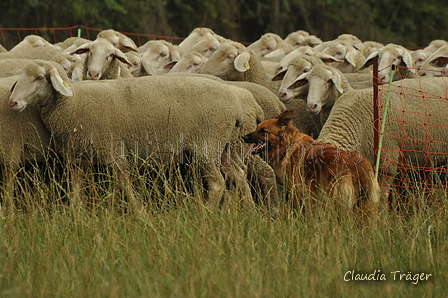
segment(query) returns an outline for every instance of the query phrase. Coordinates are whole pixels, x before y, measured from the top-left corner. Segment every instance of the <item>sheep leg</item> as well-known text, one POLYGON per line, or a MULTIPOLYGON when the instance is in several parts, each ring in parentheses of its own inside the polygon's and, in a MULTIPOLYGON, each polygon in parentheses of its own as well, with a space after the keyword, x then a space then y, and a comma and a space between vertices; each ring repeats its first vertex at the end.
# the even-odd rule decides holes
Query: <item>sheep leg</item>
POLYGON ((274 170, 258 155, 250 155, 247 162, 248 166, 248 178, 252 185, 253 189, 256 196, 256 200, 260 203, 266 203, 266 204, 270 211, 276 212, 278 207, 279 199, 278 191, 278 187, 274 170))
POLYGON ((241 201, 244 206, 248 206, 253 207, 253 201, 252 196, 249 185, 246 178, 246 167, 237 153, 232 149, 230 153, 226 149, 221 156, 221 171, 223 172, 225 179, 229 182, 229 186, 235 188, 235 197, 241 197, 241 201))
POLYGON ((205 182, 206 188, 205 201, 210 203, 215 206, 219 206, 221 204, 225 188, 225 181, 219 169, 218 164, 211 162, 208 163, 203 161, 200 167, 201 174, 205 182))

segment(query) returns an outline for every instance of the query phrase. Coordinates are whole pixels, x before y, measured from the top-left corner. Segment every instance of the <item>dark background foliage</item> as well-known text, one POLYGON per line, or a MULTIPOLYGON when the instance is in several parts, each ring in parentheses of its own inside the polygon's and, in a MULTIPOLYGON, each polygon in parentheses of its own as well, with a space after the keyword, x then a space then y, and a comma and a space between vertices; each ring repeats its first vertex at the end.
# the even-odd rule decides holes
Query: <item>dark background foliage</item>
POLYGON ((313 1, 301 0, 188 0, 125 0, 77 0, 73 1, 45 0, 0 0, 0 27, 39 28, 67 27, 81 25, 101 29, 113 29, 124 32, 140 33, 157 35, 185 37, 196 27, 209 27, 222 36, 243 42, 253 42, 263 34, 269 32, 277 33, 284 38, 289 33, 300 29, 316 35, 325 41, 332 39, 343 33, 354 34, 364 41, 371 40, 387 43, 393 42, 409 47, 423 47, 436 38, 448 40, 448 11, 445 0, 428 0, 422 1, 394 0, 317 0, 313 1))

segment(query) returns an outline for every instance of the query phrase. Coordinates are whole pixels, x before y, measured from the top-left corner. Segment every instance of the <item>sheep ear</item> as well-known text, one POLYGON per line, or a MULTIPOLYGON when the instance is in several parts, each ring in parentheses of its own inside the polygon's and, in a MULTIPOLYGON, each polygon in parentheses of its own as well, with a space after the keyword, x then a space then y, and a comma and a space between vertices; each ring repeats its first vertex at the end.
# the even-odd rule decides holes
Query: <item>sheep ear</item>
POLYGON ((11 93, 12 93, 17 83, 17 81, 12 85, 11 89, 11 93))
POLYGON ((332 71, 333 77, 332 75, 332 80, 337 90, 342 94, 343 93, 342 84, 343 86, 342 78, 342 74, 336 71, 332 71))
POLYGON ((413 68, 412 57, 410 53, 406 51, 403 55, 403 57, 402 59, 406 66, 412 73, 416 73, 416 70, 413 68))
POLYGON ((283 70, 285 71, 282 71, 275 75, 272 79, 272 81, 278 81, 283 80, 285 75, 287 71, 288 70, 283 70))
POLYGON ((171 59, 176 61, 180 60, 181 54, 179 50, 177 49, 173 49, 170 54, 171 55, 171 59))
POLYGON ((316 56, 321 59, 324 63, 339 62, 345 62, 342 60, 340 60, 336 58, 333 56, 326 54, 320 54, 316 56))
POLYGON ((78 54, 80 55, 90 51, 90 44, 92 43, 87 43, 80 45, 75 51, 71 52, 70 51, 70 55, 78 54))
POLYGON ((379 55, 379 51, 375 51, 373 52, 367 57, 365 62, 364 63, 360 68, 359 70, 362 70, 372 65, 373 63, 373 59, 379 55))
POLYGON ((115 49, 115 53, 114 54, 117 59, 123 63, 128 65, 131 66, 133 65, 127 58, 124 53, 120 50, 119 49, 115 49))
POLYGON ((173 60, 173 61, 168 62, 162 67, 163 69, 170 70, 176 65, 178 61, 173 60))
POLYGON ((142 61, 142 65, 141 66, 146 72, 152 76, 156 76, 157 75, 155 71, 147 61, 142 61))
POLYGON ((245 72, 249 70, 250 68, 249 59, 250 61, 250 53, 247 51, 243 51, 235 58, 234 63, 235 69, 240 72, 245 72))
POLYGON ((302 73, 301 75, 297 77, 297 79, 286 89, 295 89, 303 86, 308 82, 307 77, 307 73, 302 73))
POLYGON ((63 81, 59 73, 56 68, 53 68, 49 71, 50 75, 50 80, 53 86, 53 88, 61 94, 67 96, 73 96, 72 90, 66 81, 63 81))
POLYGON ((133 43, 130 40, 126 39, 122 41, 122 46, 129 51, 133 51, 138 52, 136 48, 135 48, 133 43))
POLYGON ((351 65, 356 66, 358 55, 358 50, 355 48, 352 49, 347 51, 345 58, 351 65))

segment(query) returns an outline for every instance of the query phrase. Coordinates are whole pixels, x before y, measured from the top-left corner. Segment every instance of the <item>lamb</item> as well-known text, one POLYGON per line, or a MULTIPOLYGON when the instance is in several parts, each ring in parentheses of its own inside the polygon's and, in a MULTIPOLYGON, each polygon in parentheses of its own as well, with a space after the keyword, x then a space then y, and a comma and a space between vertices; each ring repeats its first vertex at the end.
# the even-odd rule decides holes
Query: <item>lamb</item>
MULTIPOLYGON (((392 120, 386 123, 384 134, 383 149, 392 165, 401 163, 404 157, 409 164, 422 166, 430 160, 433 165, 446 164, 446 156, 437 153, 445 153, 448 142, 448 136, 445 131, 448 118, 448 112, 446 104, 447 94, 447 86, 443 78, 423 77, 416 79, 407 79, 399 81, 396 85, 392 85, 390 103, 387 118, 392 120), (426 92, 428 100, 422 99, 422 92, 426 92), (427 144, 418 140, 429 140, 427 144), (423 123, 427 123, 423 129, 423 123), (401 150, 402 145, 405 150, 401 150)), ((373 117, 373 89, 362 89, 345 93, 337 100, 330 115, 321 131, 318 141, 331 144, 340 147, 341 149, 355 151, 367 158, 371 163, 375 164, 373 117)), ((396 175, 396 169, 392 166, 388 171, 391 176, 396 175)), ((385 95, 387 88, 380 89, 380 97, 385 95)))
POLYGON ((370 70, 365 68, 361 69, 366 60, 365 56, 356 48, 350 44, 341 40, 335 40, 328 42, 316 49, 320 53, 316 55, 321 59, 327 64, 336 68, 344 73, 371 73, 370 70))
POLYGON ((37 107, 32 107, 17 116, 8 109, 8 101, 11 94, 11 89, 16 82, 19 76, 13 76, 0 79, 0 99, 1 103, 0 114, 1 112, 0 123, 1 128, 0 137, 1 142, 0 145, 0 167, 2 170, 4 183, 8 184, 12 178, 11 176, 21 165, 25 165, 45 162, 46 157, 50 143, 50 133, 45 126, 40 117, 37 107))
POLYGON ((406 78, 414 78, 418 77, 416 69, 413 68, 412 59, 411 55, 409 50, 400 45, 390 43, 369 55, 361 69, 364 69, 368 67, 373 64, 373 59, 378 56, 378 78, 381 83, 389 82, 389 77, 391 65, 397 66, 397 70, 394 75, 393 81, 395 81, 406 78))
POLYGON ((131 51, 136 51, 137 47, 133 40, 127 36, 119 32, 112 29, 108 29, 102 31, 98 33, 97 38, 103 38, 109 40, 113 45, 115 47, 122 51, 124 53, 131 51))
POLYGON ((124 53, 115 47, 106 39, 99 38, 89 43, 82 45, 70 54, 76 54, 80 55, 85 53, 89 54, 85 60, 83 74, 84 79, 91 80, 98 80, 115 79, 119 77, 133 77, 126 65, 132 65, 127 59, 124 53))
POLYGON ((263 57, 269 53, 275 50, 278 46, 283 40, 279 35, 272 33, 267 33, 263 35, 259 39, 248 46, 247 48, 251 50, 257 55, 260 57, 263 57))
POLYGON ((316 65, 323 65, 324 63, 319 58, 305 55, 301 55, 290 61, 285 68, 285 70, 278 73, 272 80, 282 80, 281 85, 278 92, 278 96, 281 101, 285 103, 289 103, 296 97, 305 96, 308 89, 301 86, 295 87, 293 86, 300 75, 304 73, 308 72, 316 65))
POLYGON ((201 77, 176 75, 170 76, 153 76, 118 80, 70 82, 63 69, 58 63, 36 60, 25 67, 11 94, 10 101, 10 110, 23 111, 28 105, 37 104, 41 118, 54 137, 56 150, 68 163, 92 158, 94 162, 106 165, 114 165, 118 176, 127 167, 128 159, 138 163, 143 161, 156 163, 178 161, 198 164, 206 182, 208 200, 219 202, 224 190, 224 180, 220 172, 219 164, 228 144, 237 140, 241 129, 247 125, 254 127, 257 123, 244 123, 245 118, 240 103, 240 98, 253 96, 246 90, 201 77), (162 155, 168 150, 169 156, 162 155))
POLYGON ((178 47, 167 41, 163 40, 150 40, 140 47, 139 46, 138 51, 142 57, 142 60, 147 61, 151 67, 155 70, 163 67, 167 63, 174 60, 179 60, 181 56, 181 53, 178 47))
POLYGON ((446 45, 441 47, 428 57, 418 71, 418 75, 423 76, 441 76, 445 77, 448 76, 448 45, 446 45))
POLYGON ((53 48, 54 49, 60 50, 60 47, 52 44, 47 41, 42 37, 37 35, 31 35, 28 35, 21 41, 10 50, 10 52, 22 51, 37 47, 53 48))

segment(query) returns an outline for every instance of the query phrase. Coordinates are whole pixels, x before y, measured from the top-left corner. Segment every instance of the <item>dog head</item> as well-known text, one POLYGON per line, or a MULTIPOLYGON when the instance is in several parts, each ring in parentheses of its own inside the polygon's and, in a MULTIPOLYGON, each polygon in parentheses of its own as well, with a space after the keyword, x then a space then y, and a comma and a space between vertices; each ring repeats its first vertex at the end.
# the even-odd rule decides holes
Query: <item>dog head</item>
POLYGON ((261 153, 264 149, 267 153, 272 146, 286 146, 285 139, 290 133, 291 129, 294 129, 293 123, 294 117, 294 112, 291 108, 291 110, 286 110, 280 114, 277 118, 268 120, 262 122, 258 125, 257 130, 244 136, 243 137, 244 142, 252 144, 257 144, 251 147, 250 153, 254 154, 261 153))

